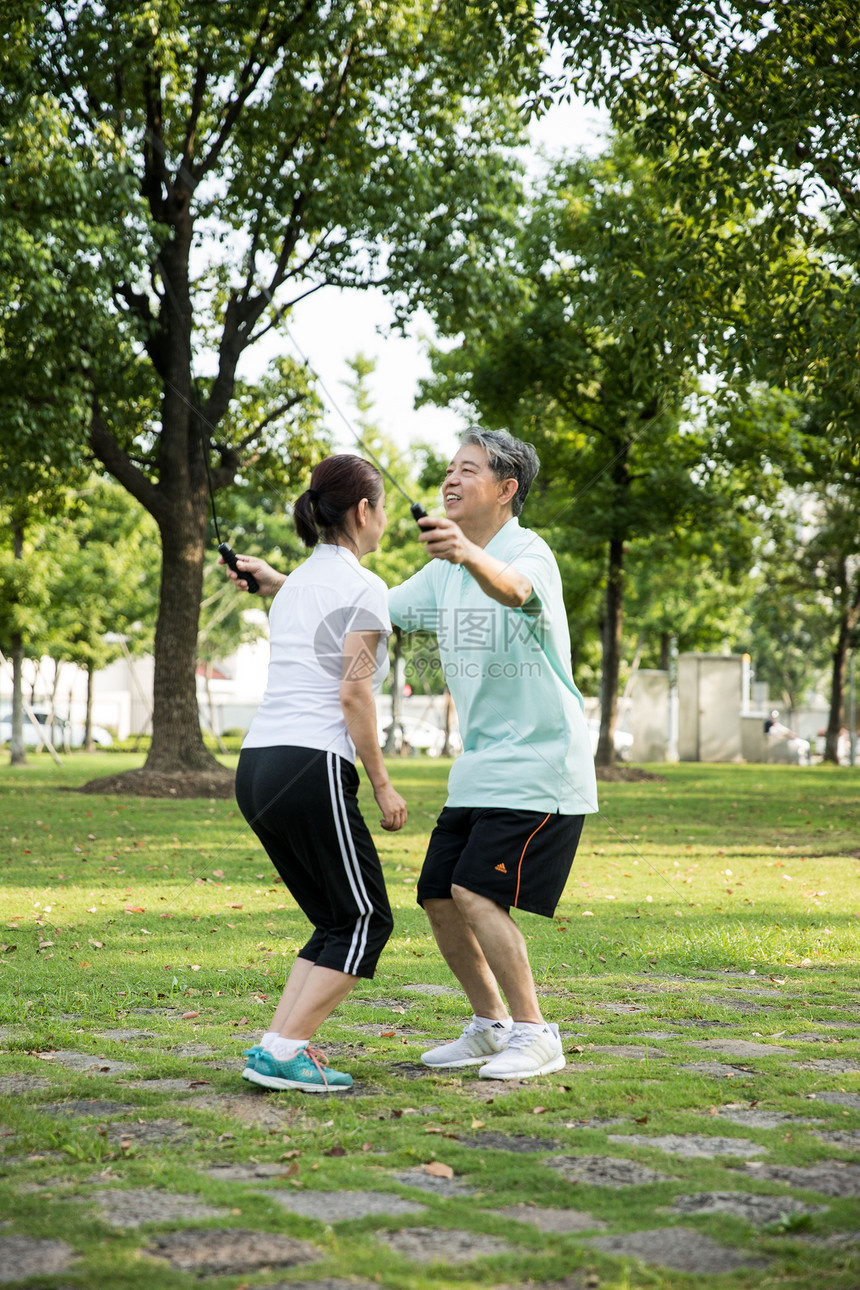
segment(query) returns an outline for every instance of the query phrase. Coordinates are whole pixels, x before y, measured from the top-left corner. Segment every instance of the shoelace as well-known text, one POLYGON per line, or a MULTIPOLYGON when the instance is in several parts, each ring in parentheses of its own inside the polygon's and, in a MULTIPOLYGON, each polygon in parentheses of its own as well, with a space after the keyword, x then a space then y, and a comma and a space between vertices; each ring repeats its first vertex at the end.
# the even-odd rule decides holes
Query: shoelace
POLYGON ((323 1067, 328 1064, 328 1059, 322 1051, 309 1045, 304 1050, 304 1051, 318 1071, 322 1079, 323 1084, 327 1086, 327 1079, 323 1067))
MULTIPOLYGON (((508 1049, 514 1049, 529 1046, 539 1035, 532 1031, 516 1028, 513 1032, 509 1040, 508 1049)), ((544 1033, 541 1030, 540 1034, 544 1033)))

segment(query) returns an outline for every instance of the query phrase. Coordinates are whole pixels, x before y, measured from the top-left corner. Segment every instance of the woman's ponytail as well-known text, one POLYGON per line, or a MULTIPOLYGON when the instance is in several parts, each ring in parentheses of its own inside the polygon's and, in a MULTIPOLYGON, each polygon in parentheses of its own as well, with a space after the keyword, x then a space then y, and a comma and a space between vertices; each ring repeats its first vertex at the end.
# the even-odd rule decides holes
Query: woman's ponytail
POLYGON ((383 487, 382 476, 375 466, 361 458, 350 454, 340 454, 323 459, 315 468, 311 477, 311 485, 296 501, 293 509, 296 532, 304 545, 312 549, 321 541, 332 541, 345 534, 348 514, 363 498, 367 498, 371 506, 377 506, 383 487))

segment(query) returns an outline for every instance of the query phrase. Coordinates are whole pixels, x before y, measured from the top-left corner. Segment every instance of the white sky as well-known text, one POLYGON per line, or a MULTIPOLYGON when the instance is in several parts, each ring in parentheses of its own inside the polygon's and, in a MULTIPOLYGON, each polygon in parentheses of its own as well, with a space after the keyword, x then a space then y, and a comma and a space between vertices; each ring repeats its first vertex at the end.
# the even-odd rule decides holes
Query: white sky
MULTIPOLYGON (((325 289, 297 305, 291 314, 289 325, 296 342, 346 417, 352 422, 354 411, 344 382, 353 379, 346 362, 360 352, 378 363, 369 385, 374 402, 373 417, 383 433, 404 447, 418 439, 431 442, 452 453, 456 448, 456 436, 464 421, 451 410, 429 406, 416 411, 414 404, 420 380, 431 373, 423 337, 433 336, 430 317, 418 314, 407 338, 391 332, 392 309, 381 290, 343 291, 325 289)), ((530 129, 536 167, 542 151, 553 158, 582 150, 598 153, 607 128, 606 116, 580 102, 556 105, 530 129)), ((343 448, 353 444, 341 418, 329 409, 327 420, 343 448)), ((286 337, 278 341, 279 349, 295 355, 286 337)))

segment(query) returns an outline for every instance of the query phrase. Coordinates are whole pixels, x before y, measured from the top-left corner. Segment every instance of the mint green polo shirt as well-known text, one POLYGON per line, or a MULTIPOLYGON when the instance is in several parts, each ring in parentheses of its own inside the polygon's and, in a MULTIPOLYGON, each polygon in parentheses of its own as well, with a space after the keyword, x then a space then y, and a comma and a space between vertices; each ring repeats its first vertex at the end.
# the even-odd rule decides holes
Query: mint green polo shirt
POLYGON ((485 550, 513 567, 530 580, 534 592, 526 607, 510 609, 487 596, 463 566, 432 558, 417 574, 389 592, 390 620, 405 631, 426 630, 436 633, 444 676, 456 706, 464 751, 454 762, 449 777, 447 807, 500 807, 576 815, 594 813, 598 809, 595 771, 582 697, 573 680, 570 659, 570 640, 559 569, 548 544, 534 532, 522 528, 514 516, 496 533, 485 550))

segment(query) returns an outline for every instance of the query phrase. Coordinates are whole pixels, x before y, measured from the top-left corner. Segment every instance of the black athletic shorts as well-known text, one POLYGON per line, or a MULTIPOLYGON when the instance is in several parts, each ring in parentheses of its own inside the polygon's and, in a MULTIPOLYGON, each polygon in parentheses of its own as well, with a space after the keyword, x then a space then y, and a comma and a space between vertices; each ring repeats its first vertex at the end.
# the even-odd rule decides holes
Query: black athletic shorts
POLYGON ((259 838, 288 890, 314 927, 314 932, 298 954, 318 965, 361 977, 372 977, 381 951, 393 930, 393 921, 378 854, 357 804, 359 777, 355 765, 332 752, 293 746, 242 749, 236 776, 236 800, 247 822, 259 838))
POLYGON ((517 908, 549 917, 553 916, 564 889, 580 839, 585 817, 518 809, 444 807, 433 831, 418 884, 417 899, 422 906, 426 899, 450 899, 452 885, 458 885, 490 899, 507 909, 517 908))

